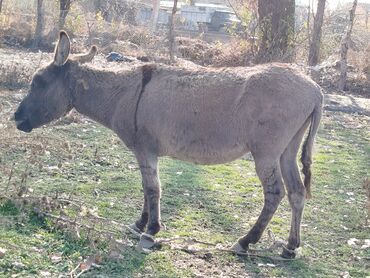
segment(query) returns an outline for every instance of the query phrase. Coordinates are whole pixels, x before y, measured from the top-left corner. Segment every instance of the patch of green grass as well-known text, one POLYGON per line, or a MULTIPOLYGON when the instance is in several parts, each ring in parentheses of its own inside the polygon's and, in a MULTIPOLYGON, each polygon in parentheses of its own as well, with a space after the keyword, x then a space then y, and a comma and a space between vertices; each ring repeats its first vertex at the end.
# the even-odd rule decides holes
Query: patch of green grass
MULTIPOLYGON (((197 275, 208 277, 248 276, 273 277, 338 277, 341 272, 348 271, 352 277, 366 277, 369 273, 369 261, 361 258, 370 256, 370 249, 361 249, 361 245, 351 246, 346 242, 351 238, 369 239, 370 229, 365 224, 366 212, 364 208, 366 200, 361 184, 364 177, 369 176, 370 164, 369 129, 343 128, 338 121, 326 120, 319 133, 314 158, 313 177, 314 183, 312 187, 314 198, 307 201, 302 226, 302 259, 286 262, 260 258, 242 258, 228 254, 188 254, 165 247, 150 254, 141 254, 128 244, 121 254, 121 258, 117 260, 105 258, 99 267, 88 272, 82 277, 193 277, 197 275)), ((30 172, 25 184, 34 190, 34 194, 47 194, 52 195, 56 192, 70 194, 81 200, 88 206, 97 208, 99 215, 126 224, 132 223, 140 214, 143 198, 140 176, 133 154, 124 148, 112 132, 90 123, 55 126, 36 131, 30 135, 22 135, 29 144, 15 142, 13 148, 0 148, 1 162, 8 168, 14 167, 14 174, 9 186, 19 185, 26 170, 30 172)), ((168 229, 159 232, 159 237, 185 236, 201 240, 230 246, 237 238, 247 233, 257 218, 263 205, 262 189, 254 170, 253 162, 241 160, 222 165, 201 166, 163 158, 160 162, 160 173, 162 185, 162 218, 168 229)), ((17 273, 20 277, 40 276, 41 271, 47 271, 54 277, 67 274, 81 262, 96 251, 85 240, 79 240, 55 228, 51 222, 42 220, 31 213, 21 217, 22 213, 11 201, 0 201, 0 219, 16 216, 16 224, 0 226, 0 247, 9 249, 4 258, 0 259, 0 276, 7 277, 17 273), (14 249, 1 243, 7 242, 18 247, 14 249), (61 259, 56 262, 51 259, 56 253, 61 259)), ((289 204, 285 198, 269 226, 277 238, 287 239, 291 217, 289 204)), ((265 248, 270 243, 265 233, 257 247, 265 248)), ((7 175, 0 178, 0 190, 9 185, 7 175)), ((108 252, 109 246, 103 243, 96 248, 103 253, 108 252)))
POLYGON ((0 215, 5 216, 15 216, 19 214, 19 210, 17 206, 12 202, 12 201, 8 200, 0 204, 0 215))

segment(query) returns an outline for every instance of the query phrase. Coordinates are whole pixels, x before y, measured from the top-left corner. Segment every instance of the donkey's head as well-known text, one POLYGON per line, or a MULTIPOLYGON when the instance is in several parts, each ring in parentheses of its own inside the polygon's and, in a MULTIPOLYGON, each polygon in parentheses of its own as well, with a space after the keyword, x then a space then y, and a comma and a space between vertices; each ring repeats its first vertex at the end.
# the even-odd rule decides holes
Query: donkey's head
POLYGON ((69 58, 70 54, 70 40, 66 32, 61 31, 59 39, 55 52, 54 61, 47 66, 37 71, 32 80, 30 90, 27 96, 22 101, 14 115, 18 130, 26 132, 30 132, 34 129, 59 118, 69 112, 73 107, 73 89, 71 85, 71 69, 73 66, 73 61, 82 63, 91 61, 98 50, 94 45, 88 54, 79 55, 69 58))

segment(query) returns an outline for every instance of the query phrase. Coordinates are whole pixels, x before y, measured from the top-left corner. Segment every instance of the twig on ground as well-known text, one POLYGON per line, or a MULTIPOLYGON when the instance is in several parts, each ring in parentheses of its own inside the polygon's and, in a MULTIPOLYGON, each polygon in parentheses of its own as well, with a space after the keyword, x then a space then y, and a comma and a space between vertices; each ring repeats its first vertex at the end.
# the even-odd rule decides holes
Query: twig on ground
POLYGON ((192 244, 200 244, 210 246, 216 246, 216 244, 206 242, 198 240, 192 238, 178 237, 173 237, 175 238, 162 239, 158 239, 156 242, 156 244, 165 244, 176 241, 180 241, 188 243, 189 245, 192 244))
POLYGON ((189 249, 189 245, 185 247, 171 247, 172 250, 177 250, 182 251, 193 254, 198 253, 209 253, 218 252, 234 254, 244 257, 256 257, 260 258, 269 259, 277 261, 290 261, 297 260, 296 258, 292 259, 288 259, 280 257, 264 255, 256 254, 245 252, 239 252, 237 253, 232 250, 225 248, 207 248, 197 249, 193 248, 189 249))
POLYGON ((14 170, 14 166, 15 164, 13 163, 12 167, 9 174, 7 185, 5 190, 8 191, 12 177, 13 177, 14 170))
POLYGON ((76 271, 80 268, 81 263, 80 263, 69 273, 69 277, 72 278, 76 277, 74 275, 76 271))
POLYGON ((198 253, 227 252, 225 253, 236 254, 240 256, 251 257, 256 257, 269 259, 277 261, 291 261, 297 259, 287 259, 280 257, 256 254, 257 253, 271 252, 275 250, 280 247, 284 247, 285 243, 281 241, 275 241, 270 248, 262 249, 248 249, 249 252, 241 253, 237 253, 231 249, 220 247, 216 244, 211 243, 198 240, 192 238, 178 237, 166 239, 160 239, 156 241, 155 246, 162 246, 160 245, 169 246, 173 250, 177 250, 182 251, 193 254, 198 253), (204 245, 211 246, 214 248, 193 248, 190 246, 194 244, 199 244, 204 245), (185 246, 172 245, 171 243, 176 241, 180 241, 186 244, 185 246))
POLYGON ((111 235, 112 236, 117 236, 118 233, 114 232, 110 230, 100 230, 95 228, 95 226, 91 226, 87 224, 77 222, 75 218, 75 220, 72 220, 66 217, 54 215, 50 213, 41 211, 37 208, 34 208, 35 213, 36 213, 41 216, 45 216, 55 220, 57 221, 64 222, 70 224, 74 226, 78 226, 83 227, 90 231, 93 231, 99 234, 111 235))
POLYGON ((90 270, 91 269, 84 269, 75 276, 73 277, 78 278, 79 277, 86 272, 90 270))

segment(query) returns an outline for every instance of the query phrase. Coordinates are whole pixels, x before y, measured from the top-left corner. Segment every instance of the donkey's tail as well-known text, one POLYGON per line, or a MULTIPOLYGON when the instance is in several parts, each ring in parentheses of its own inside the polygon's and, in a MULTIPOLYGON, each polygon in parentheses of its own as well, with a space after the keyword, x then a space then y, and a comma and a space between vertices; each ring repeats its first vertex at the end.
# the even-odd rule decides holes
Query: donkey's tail
POLYGON ((312 198, 311 191, 311 172, 312 156, 312 152, 314 141, 315 136, 318 130, 321 118, 322 112, 322 100, 317 104, 313 111, 311 115, 311 122, 308 134, 305 140, 302 150, 301 161, 303 165, 302 171, 304 175, 304 185, 306 189, 306 198, 312 198))

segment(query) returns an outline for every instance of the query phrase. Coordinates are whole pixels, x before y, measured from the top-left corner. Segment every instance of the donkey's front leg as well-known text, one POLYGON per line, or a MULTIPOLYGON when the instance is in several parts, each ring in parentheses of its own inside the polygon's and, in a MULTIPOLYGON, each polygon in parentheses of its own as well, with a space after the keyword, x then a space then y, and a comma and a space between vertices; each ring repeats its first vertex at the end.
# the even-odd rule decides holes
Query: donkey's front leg
POLYGON ((142 234, 139 245, 143 248, 149 248, 154 245, 154 241, 153 236, 158 233, 161 227, 160 220, 160 194, 161 196, 160 182, 158 176, 158 160, 157 156, 150 154, 137 154, 137 157, 142 177, 145 200, 143 210, 143 214, 145 214, 145 208, 147 208, 148 214, 148 223, 146 233, 142 234))
POLYGON ((149 219, 148 204, 144 188, 145 189, 144 185, 143 183, 144 197, 144 201, 141 215, 139 219, 132 224, 130 226, 131 229, 140 234, 145 230, 147 224, 149 219))

